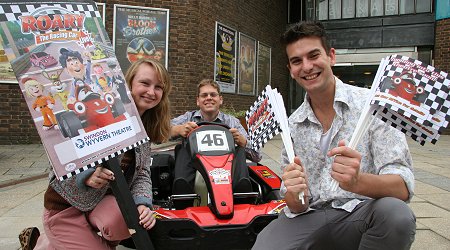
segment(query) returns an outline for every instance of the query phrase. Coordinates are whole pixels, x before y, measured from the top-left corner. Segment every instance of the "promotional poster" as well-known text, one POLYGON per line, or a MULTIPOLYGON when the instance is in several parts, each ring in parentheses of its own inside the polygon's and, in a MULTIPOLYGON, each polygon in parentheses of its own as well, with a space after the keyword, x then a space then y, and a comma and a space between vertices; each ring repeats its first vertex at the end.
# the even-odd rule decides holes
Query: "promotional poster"
POLYGON ((222 93, 235 93, 236 89, 236 30, 230 28, 216 21, 215 48, 215 66, 214 71, 215 81, 220 85, 222 93))
POLYGON ((8 60, 8 58, 6 54, 6 52, 2 45, 2 37, 0 37, 0 80, 1 82, 12 83, 17 83, 17 81, 11 65, 8 60))
POLYGON ((168 64, 168 43, 169 21, 169 9, 150 8, 148 7, 122 5, 114 4, 113 38, 114 48, 121 67, 125 73, 131 64, 141 58, 150 58, 159 61, 167 68, 168 64))
POLYGON ((271 85, 271 48, 268 46, 260 42, 258 42, 258 54, 257 59, 258 63, 257 66, 257 93, 261 91, 267 85, 271 85))
POLYGON ((28 1, 1 5, 4 12, 0 14, 0 31, 2 46, 10 62, 41 139, 57 177, 63 180, 147 141, 149 141, 119 66, 95 3, 91 1, 74 2, 64 1, 28 1))
POLYGON ((252 38, 241 33, 239 33, 239 62, 238 66, 239 78, 239 84, 238 93, 248 95, 255 95, 256 75, 256 40, 252 38))

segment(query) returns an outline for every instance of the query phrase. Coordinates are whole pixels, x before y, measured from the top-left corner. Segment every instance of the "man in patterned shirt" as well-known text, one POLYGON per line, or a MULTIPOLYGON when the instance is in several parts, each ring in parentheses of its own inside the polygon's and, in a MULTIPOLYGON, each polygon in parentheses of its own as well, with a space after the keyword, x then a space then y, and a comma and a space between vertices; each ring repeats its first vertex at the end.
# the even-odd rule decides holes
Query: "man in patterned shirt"
POLYGON ((296 157, 293 164, 289 162, 285 150, 282 151, 282 161, 285 166, 281 192, 285 198, 287 206, 276 220, 272 221, 259 235, 253 249, 409 249, 415 237, 415 216, 406 203, 413 197, 414 181, 411 157, 404 134, 384 123, 379 119, 375 119, 356 150, 347 147, 367 98, 369 90, 345 84, 333 75, 332 67, 335 63, 335 49, 328 46, 324 28, 320 22, 302 22, 294 25, 287 30, 282 37, 288 59, 288 67, 290 74, 307 93, 304 103, 290 116, 289 123, 296 157), (338 191, 333 191, 331 187, 332 178, 339 183, 338 191), (305 193, 305 205, 300 202, 299 195, 301 191, 305 193))
MULTIPOLYGON (((198 122, 213 122, 225 124, 229 127, 237 146, 235 154, 236 166, 233 170, 233 192, 251 192, 252 188, 250 183, 248 170, 246 162, 246 158, 254 162, 260 161, 261 157, 259 152, 252 149, 248 139, 248 135, 238 119, 230 115, 222 113, 219 109, 223 102, 223 98, 220 91, 220 86, 214 81, 210 79, 203 79, 198 85, 197 105, 200 110, 190 111, 173 119, 172 118, 171 137, 186 137, 192 130, 196 128, 198 122)), ((191 158, 186 148, 180 146, 176 151, 176 160, 175 164, 173 193, 178 194, 193 193, 193 189, 196 170, 191 166, 191 158)))

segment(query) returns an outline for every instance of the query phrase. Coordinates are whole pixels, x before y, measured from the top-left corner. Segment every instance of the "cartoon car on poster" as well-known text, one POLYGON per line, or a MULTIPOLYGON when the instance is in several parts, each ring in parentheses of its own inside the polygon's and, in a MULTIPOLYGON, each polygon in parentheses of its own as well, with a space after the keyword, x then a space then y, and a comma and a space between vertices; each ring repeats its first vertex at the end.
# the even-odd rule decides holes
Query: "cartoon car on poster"
POLYGON ((30 56, 30 62, 31 62, 33 66, 40 67, 38 68, 44 69, 46 68, 57 64, 57 60, 52 56, 49 54, 45 52, 35 52, 37 53, 32 53, 30 56))
POLYGON ((112 94, 108 93, 104 95, 91 91, 93 90, 87 85, 78 85, 76 92, 76 102, 68 105, 70 110, 57 115, 57 119, 60 126, 60 130, 63 136, 72 138, 81 134, 92 131, 97 129, 126 119, 125 113, 126 113, 125 107, 120 99, 114 98, 112 94))

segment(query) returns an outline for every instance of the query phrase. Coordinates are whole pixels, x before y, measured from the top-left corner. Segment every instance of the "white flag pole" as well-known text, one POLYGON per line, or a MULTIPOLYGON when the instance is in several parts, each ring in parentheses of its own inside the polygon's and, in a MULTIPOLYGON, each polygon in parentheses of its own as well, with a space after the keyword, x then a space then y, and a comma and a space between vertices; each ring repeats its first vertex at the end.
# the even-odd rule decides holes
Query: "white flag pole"
MULTIPOLYGON (((388 62, 388 58, 382 58, 378 69, 372 84, 369 96, 365 104, 351 139, 348 145, 351 149, 356 149, 356 148, 363 136, 367 131, 374 119, 376 115, 372 115, 374 111, 378 111, 377 106, 371 105, 372 98, 375 94, 375 93, 379 86, 382 75, 386 66, 388 62)), ((337 191, 339 184, 335 179, 332 179, 331 187, 331 191, 337 191)))
MULTIPOLYGON (((283 100, 281 95, 276 89, 272 89, 268 84, 266 87, 266 92, 269 98, 269 101, 274 109, 275 118, 280 124, 281 130, 281 135, 286 152, 290 163, 294 163, 295 152, 294 154, 293 146, 290 134, 290 130, 288 124, 287 116, 283 100)), ((299 193, 299 198, 303 204, 305 204, 304 197, 304 192, 299 193)))

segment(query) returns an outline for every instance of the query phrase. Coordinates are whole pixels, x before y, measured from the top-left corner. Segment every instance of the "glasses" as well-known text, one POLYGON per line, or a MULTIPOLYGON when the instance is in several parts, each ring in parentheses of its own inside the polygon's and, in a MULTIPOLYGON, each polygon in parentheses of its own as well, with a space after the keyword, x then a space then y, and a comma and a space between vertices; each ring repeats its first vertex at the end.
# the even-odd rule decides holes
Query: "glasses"
POLYGON ((212 92, 210 93, 203 93, 199 94, 199 97, 203 98, 207 98, 208 96, 212 96, 210 97, 214 98, 218 96, 220 95, 216 92, 212 92))

